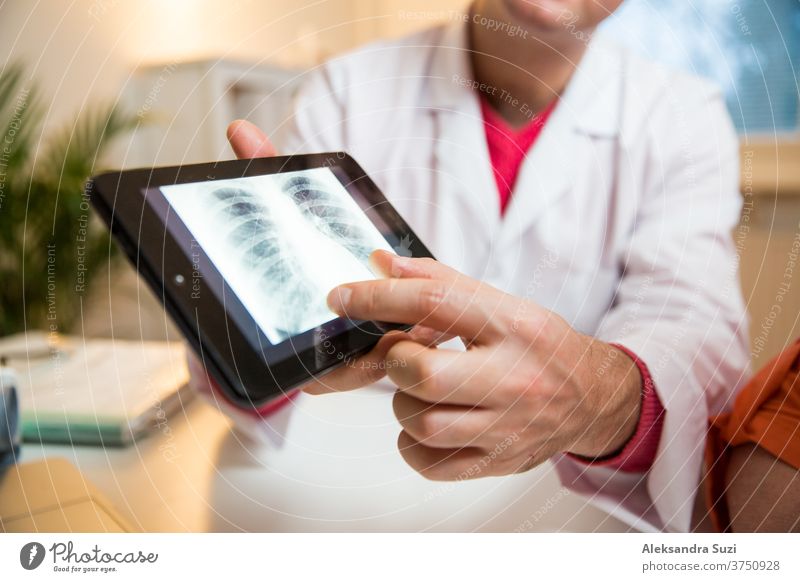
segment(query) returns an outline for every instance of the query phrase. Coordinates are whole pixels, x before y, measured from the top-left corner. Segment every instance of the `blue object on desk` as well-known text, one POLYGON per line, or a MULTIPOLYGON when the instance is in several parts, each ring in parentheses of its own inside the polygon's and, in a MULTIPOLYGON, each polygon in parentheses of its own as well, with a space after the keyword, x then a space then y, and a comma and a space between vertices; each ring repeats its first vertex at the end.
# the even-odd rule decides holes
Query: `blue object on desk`
POLYGON ((17 392, 15 386, 15 377, 11 371, 0 367, 0 470, 16 463, 20 453, 20 427, 17 392))

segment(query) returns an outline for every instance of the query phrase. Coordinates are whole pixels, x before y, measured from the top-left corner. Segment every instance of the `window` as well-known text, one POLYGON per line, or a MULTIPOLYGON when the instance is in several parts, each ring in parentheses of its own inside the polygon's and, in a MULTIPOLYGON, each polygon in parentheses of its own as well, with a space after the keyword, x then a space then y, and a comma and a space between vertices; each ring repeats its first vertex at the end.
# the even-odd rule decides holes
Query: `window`
POLYGON ((713 80, 724 90, 728 107, 733 120, 740 133, 787 133, 800 131, 798 78, 800 74, 800 0, 628 0, 602 25, 602 32, 644 56, 713 80))

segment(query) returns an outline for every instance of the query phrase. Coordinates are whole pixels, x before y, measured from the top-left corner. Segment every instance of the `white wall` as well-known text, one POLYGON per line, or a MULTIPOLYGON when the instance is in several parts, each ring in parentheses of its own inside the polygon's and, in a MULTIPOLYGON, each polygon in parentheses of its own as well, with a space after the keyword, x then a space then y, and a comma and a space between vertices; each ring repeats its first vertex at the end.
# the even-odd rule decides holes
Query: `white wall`
POLYGON ((30 73, 41 83, 47 96, 54 99, 49 121, 61 120, 83 107, 95 97, 116 97, 125 86, 133 69, 142 65, 208 57, 223 57, 252 60, 271 60, 282 63, 307 62, 319 57, 326 50, 340 50, 347 36, 337 33, 336 26, 342 22, 338 6, 345 2, 324 2, 312 9, 310 0, 271 0, 267 2, 244 0, 178 0, 160 1, 72 0, 44 0, 37 2, 10 0, 0 5, 0 54, 3 62, 23 58, 29 65, 30 73))
POLYGON ((316 63, 328 56, 375 38, 400 34, 432 23, 437 17, 408 19, 406 14, 415 10, 435 11, 456 9, 465 4, 465 0, 441 0, 437 2, 385 0, 95 0, 0 0, 0 67, 21 57, 29 64, 29 73, 42 84, 45 96, 54 100, 47 119, 52 124, 69 117, 97 97, 116 97, 128 82, 132 70, 143 65, 210 58, 222 58, 271 63, 296 67, 316 63))

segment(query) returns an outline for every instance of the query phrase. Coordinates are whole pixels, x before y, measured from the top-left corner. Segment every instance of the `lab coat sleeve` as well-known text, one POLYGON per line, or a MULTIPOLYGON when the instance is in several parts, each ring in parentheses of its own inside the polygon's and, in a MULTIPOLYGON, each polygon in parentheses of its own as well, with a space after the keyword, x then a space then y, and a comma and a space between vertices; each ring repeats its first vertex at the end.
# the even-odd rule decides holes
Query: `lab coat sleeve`
POLYGON ((631 522, 643 529, 688 530, 699 481, 708 416, 728 406, 747 373, 749 358, 746 315, 738 280, 738 254, 732 233, 741 211, 741 197, 738 191, 738 142, 720 94, 709 87, 669 88, 652 110, 628 153, 621 154, 620 167, 648 168, 646 176, 627 176, 620 170, 620 180, 635 180, 640 194, 627 248, 619 260, 622 276, 613 304, 596 335, 602 340, 621 344, 639 356, 651 372, 657 393, 667 412, 655 462, 647 473, 631 475, 598 467, 582 466, 566 456, 555 461, 563 482, 590 497, 607 509, 629 517, 631 522), (647 156, 642 164, 634 163, 634 156, 647 156))

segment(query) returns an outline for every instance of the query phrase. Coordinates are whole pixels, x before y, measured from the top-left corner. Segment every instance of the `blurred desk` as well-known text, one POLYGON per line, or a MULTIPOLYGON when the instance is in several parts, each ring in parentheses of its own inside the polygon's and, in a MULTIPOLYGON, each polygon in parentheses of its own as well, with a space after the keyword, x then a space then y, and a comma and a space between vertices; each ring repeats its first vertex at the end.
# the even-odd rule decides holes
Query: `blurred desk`
POLYGON ((528 531, 627 531, 629 527, 588 504, 584 499, 561 488, 549 464, 522 475, 449 483, 430 482, 410 470, 396 451, 397 424, 391 409, 391 391, 384 387, 314 398, 302 393, 293 404, 272 417, 271 428, 284 435, 282 444, 257 443, 231 428, 231 422, 213 407, 197 399, 170 417, 161 430, 124 449, 24 444, 21 458, 26 461, 45 456, 67 458, 102 491, 132 524, 144 531, 512 531, 521 527, 528 531))

